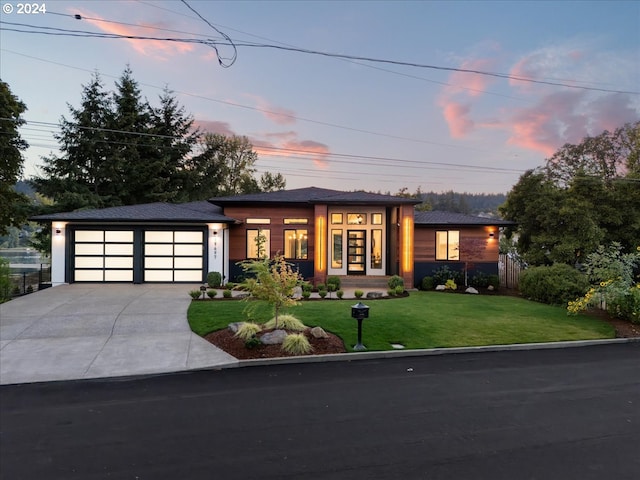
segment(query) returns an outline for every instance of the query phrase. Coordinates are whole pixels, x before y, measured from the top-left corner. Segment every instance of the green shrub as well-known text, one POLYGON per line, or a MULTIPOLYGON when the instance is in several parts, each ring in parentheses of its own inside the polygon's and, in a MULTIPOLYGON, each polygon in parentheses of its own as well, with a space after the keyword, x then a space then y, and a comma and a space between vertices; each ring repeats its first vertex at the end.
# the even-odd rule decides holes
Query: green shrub
POLYGON ((566 264, 557 263, 551 266, 545 266, 531 267, 523 271, 520 276, 519 283, 519 287, 520 291, 525 298, 544 303, 555 305, 565 305, 569 302, 579 297, 583 296, 590 286, 586 276, 574 268, 566 264))
POLYGON ((261 326, 255 323, 249 322, 244 322, 239 326, 235 336, 245 341, 246 342, 253 337, 254 337, 262 330, 261 326))
POLYGON ((223 297, 226 298, 232 298, 232 290, 229 289, 225 289, 223 292, 223 297))
POLYGON ((395 296, 396 295, 396 291, 395 288, 389 288, 387 291, 388 296, 391 297, 395 296))
POLYGON ((309 299, 311 295, 311 291, 303 290, 302 295, 303 299, 307 300, 309 299))
POLYGON ((264 327, 268 329, 275 328, 279 328, 288 330, 299 331, 304 331, 307 327, 298 319, 292 315, 286 314, 282 314, 278 316, 277 327, 275 317, 270 320, 264 324, 264 327))
POLYGON ((433 277, 428 276, 424 276, 421 282, 421 290, 427 291, 432 290, 436 287, 434 285, 434 281, 433 277))
POLYGON ((308 282, 303 282, 301 285, 303 292, 310 292, 313 290, 313 286, 308 282))
POLYGON ((229 282, 225 284, 224 288, 227 290, 231 290, 235 288, 236 284, 233 282, 229 282))
POLYGON ((199 298, 201 294, 200 290, 192 290, 190 291, 189 292, 190 297, 191 296, 193 300, 197 300, 199 298))
POLYGON ((463 283, 463 273, 459 271, 455 271, 450 269, 448 265, 443 265, 443 266, 433 271, 433 281, 435 285, 446 285, 447 280, 453 280, 457 284, 463 283))
POLYGON ((0 304, 11 299, 11 288, 9 260, 4 258, 0 257, 0 304))
POLYGON ((360 299, 364 294, 365 293, 361 290, 356 290, 355 289, 354 294, 357 299, 360 299))
POLYGON ((286 353, 295 355, 299 355, 306 354, 312 351, 312 347, 309 342, 309 341, 305 335, 301 333, 295 334, 290 334, 286 336, 282 344, 282 348, 286 353))
POLYGON ((489 279, 489 275, 482 272, 477 272, 470 278, 469 285, 475 288, 487 288, 490 283, 489 279))
POLYGON ((395 294, 398 295, 402 295, 404 292, 404 286, 400 285, 397 285, 395 289, 395 294))
POLYGON ((222 276, 220 272, 209 272, 207 275, 207 282, 210 288, 219 288, 222 282, 222 276))
POLYGON ((489 275, 489 286, 491 286, 495 289, 498 289, 500 286, 500 280, 498 275, 494 274, 493 275, 489 275))
POLYGON ((252 349, 256 347, 261 345, 261 341, 260 340, 257 336, 254 336, 245 341, 245 348, 250 349, 252 349))
POLYGON ((445 289, 448 290, 455 290, 457 289, 457 285, 454 280, 450 279, 445 282, 445 289))
POLYGON ((342 290, 338 290, 336 293, 338 299, 342 299, 344 295, 344 291, 342 290))
POLYGON ((319 294, 320 297, 324 299, 327 295, 328 294, 327 290, 319 290, 318 294, 319 294))
POLYGON ((339 277, 337 276, 329 276, 327 279, 327 286, 333 285, 334 287, 334 291, 335 291, 339 290, 341 285, 341 281, 339 277))
POLYGON ((391 289, 395 289, 399 286, 405 287, 404 286, 404 282, 403 278, 397 275, 394 275, 389 278, 388 283, 388 287, 391 289))
POLYGON ((210 289, 206 291, 208 297, 212 299, 213 298, 215 298, 217 294, 217 290, 211 289, 210 289))
POLYGON ((316 288, 317 288, 318 291, 327 290, 327 288, 326 284, 322 283, 319 283, 316 288))

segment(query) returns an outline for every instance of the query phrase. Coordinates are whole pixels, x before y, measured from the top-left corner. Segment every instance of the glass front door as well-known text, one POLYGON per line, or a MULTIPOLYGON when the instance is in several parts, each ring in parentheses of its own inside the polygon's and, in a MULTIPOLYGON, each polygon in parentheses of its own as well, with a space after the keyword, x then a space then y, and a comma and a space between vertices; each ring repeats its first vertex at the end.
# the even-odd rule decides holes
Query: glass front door
POLYGON ((348 259, 347 270, 347 274, 352 275, 365 274, 366 254, 366 230, 348 230, 348 250, 347 255, 348 259))

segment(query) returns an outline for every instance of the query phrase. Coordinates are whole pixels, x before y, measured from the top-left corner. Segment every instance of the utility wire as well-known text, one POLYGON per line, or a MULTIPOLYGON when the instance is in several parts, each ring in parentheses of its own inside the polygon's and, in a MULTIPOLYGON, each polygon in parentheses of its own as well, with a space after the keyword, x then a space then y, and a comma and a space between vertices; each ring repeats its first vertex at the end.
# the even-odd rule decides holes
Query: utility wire
POLYGON ((22 33, 95 38, 142 40, 201 44, 206 45, 217 50, 217 46, 224 45, 231 46, 235 49, 239 47, 274 49, 328 57, 362 61, 366 62, 387 64, 426 69, 474 74, 524 82, 584 90, 611 93, 620 93, 634 95, 640 95, 640 91, 633 91, 610 89, 543 80, 503 73, 434 65, 403 61, 334 53, 281 45, 265 44, 250 42, 235 43, 230 41, 226 43, 211 39, 197 39, 141 36, 137 35, 127 35, 107 33, 99 33, 87 31, 63 29, 51 27, 44 27, 26 24, 0 21, 1 24, 11 25, 40 29, 47 31, 28 30, 0 27, 0 30, 14 31, 22 33))

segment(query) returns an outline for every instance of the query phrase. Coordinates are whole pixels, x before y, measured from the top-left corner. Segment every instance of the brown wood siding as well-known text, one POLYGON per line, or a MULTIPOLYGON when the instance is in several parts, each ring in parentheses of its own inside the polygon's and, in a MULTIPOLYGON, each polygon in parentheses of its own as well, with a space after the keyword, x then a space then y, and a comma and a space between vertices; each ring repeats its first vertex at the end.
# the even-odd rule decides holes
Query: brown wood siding
MULTIPOLYGON (((498 231, 498 227, 487 227, 483 226, 471 227, 467 226, 463 227, 459 226, 426 227, 416 225, 415 230, 415 241, 414 262, 435 262, 436 246, 436 231, 456 230, 460 232, 460 242, 464 244, 465 240, 470 239, 478 239, 484 241, 486 247, 480 253, 479 257, 472 259, 478 262, 497 262, 499 250, 498 231), (489 237, 490 231, 494 231, 494 238, 489 237)), ((468 260, 463 249, 460 257, 460 261, 468 260)))
POLYGON ((254 207, 230 207, 224 209, 224 215, 242 222, 242 225, 231 225, 229 235, 229 257, 231 262, 244 260, 246 256, 246 231, 259 228, 270 230, 270 256, 272 257, 279 252, 284 253, 284 230, 295 229, 308 229, 308 260, 313 260, 315 236, 313 211, 313 207, 296 207, 280 206, 268 207, 264 206, 254 207), (300 224, 284 225, 284 218, 305 218, 309 220, 306 225, 300 224), (246 218, 267 218, 271 220, 270 224, 245 224, 246 218))

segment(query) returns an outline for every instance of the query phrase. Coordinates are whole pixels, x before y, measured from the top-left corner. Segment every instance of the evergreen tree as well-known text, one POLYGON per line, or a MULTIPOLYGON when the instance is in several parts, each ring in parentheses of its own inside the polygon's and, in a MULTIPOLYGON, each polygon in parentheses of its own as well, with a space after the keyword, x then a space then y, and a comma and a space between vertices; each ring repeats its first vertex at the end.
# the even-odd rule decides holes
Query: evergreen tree
POLYGON ((24 103, 12 94, 8 84, 0 80, 0 206, 0 235, 7 234, 9 226, 19 226, 26 220, 27 214, 28 200, 26 196, 17 192, 13 187, 19 179, 23 172, 24 160, 22 153, 28 146, 27 142, 21 138, 18 128, 25 123, 22 115, 27 109, 24 103))

